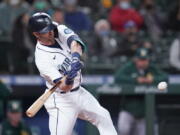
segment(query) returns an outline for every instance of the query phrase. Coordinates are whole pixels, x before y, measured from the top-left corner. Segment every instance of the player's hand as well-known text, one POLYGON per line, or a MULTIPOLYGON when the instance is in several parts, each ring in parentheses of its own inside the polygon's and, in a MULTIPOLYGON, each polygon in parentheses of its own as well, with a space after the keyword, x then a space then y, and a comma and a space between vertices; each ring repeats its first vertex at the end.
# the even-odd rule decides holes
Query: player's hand
POLYGON ((153 83, 153 77, 146 77, 146 83, 149 84, 153 83))
POLYGON ((68 85, 73 84, 74 80, 74 79, 77 75, 78 71, 82 68, 83 64, 79 61, 78 61, 76 62, 75 62, 71 64, 71 68, 69 72, 68 70, 65 74, 67 76, 66 79, 66 84, 68 85))
POLYGON ((73 84, 74 80, 74 79, 77 75, 77 73, 83 66, 82 62, 80 60, 80 54, 76 52, 75 51, 72 55, 72 62, 70 68, 71 66, 70 70, 65 73, 66 76, 67 74, 66 83, 68 85, 69 85, 73 84))
POLYGON ((72 53, 72 61, 71 68, 72 70, 76 70, 79 71, 83 66, 83 64, 80 60, 80 54, 76 52, 72 53))
POLYGON ((78 71, 81 69, 82 69, 83 65, 84 65, 82 61, 75 61, 77 62, 72 62, 71 65, 71 70, 78 71))
POLYGON ((67 75, 66 80, 67 81, 65 81, 67 85, 73 84, 74 80, 74 79, 77 75, 77 71, 75 70, 70 70, 70 71, 66 73, 66 77, 67 75))
POLYGON ((137 82, 141 84, 141 83, 145 83, 145 78, 143 77, 138 77, 137 80, 137 82))
POLYGON ((76 52, 75 52, 73 53, 72 54, 72 65, 70 66, 76 65, 76 63, 80 61, 80 54, 76 52))

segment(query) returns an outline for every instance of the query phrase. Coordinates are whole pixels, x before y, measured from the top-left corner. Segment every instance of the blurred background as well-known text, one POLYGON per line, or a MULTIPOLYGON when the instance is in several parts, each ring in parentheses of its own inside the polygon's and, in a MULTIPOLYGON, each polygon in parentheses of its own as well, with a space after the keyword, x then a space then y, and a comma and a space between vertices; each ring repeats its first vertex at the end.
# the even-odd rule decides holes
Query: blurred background
MULTIPOLYGON (((36 41, 30 32, 27 25, 29 17, 34 13, 41 11, 48 13, 55 22, 66 25, 78 34, 87 46, 87 52, 84 58, 85 66, 83 70, 84 75, 83 86, 87 88, 99 101, 102 105, 109 110, 119 135, 179 135, 180 131, 180 39, 180 0, 95 0, 0 0, 0 98, 0 128, 2 135, 49 135, 48 124, 48 116, 44 108, 33 118, 26 118, 24 111, 45 91, 45 85, 43 80, 40 76, 34 62, 34 52, 36 41), (158 90, 156 86, 161 81, 168 81, 168 88, 162 91, 158 90)), ((87 122, 78 120, 74 129, 73 135, 98 135, 97 130, 87 122)))

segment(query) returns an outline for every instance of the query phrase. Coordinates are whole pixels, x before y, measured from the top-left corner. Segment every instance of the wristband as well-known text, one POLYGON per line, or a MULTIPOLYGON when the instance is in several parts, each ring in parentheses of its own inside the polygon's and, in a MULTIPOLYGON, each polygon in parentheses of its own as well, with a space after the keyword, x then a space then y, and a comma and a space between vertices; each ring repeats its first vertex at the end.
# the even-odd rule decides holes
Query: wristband
POLYGON ((74 52, 73 54, 72 52, 72 57, 75 58, 75 57, 79 59, 80 59, 81 56, 80 55, 78 52, 74 52))

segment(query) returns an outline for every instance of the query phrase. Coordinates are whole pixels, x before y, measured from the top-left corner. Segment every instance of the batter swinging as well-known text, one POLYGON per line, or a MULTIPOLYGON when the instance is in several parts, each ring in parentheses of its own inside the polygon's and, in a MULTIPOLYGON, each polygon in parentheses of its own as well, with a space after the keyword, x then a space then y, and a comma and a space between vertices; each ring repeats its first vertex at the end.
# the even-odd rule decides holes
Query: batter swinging
POLYGON ((97 127, 99 131, 100 135, 118 135, 113 125, 109 112, 99 104, 97 100, 85 89, 81 85, 82 78, 81 73, 82 64, 80 58, 85 48, 84 44, 78 36, 72 30, 68 28, 64 25, 58 25, 53 22, 48 14, 40 12, 41 13, 36 13, 30 18, 29 22, 29 26, 37 40, 36 48, 35 53, 35 62, 40 74, 46 81, 46 85, 48 89, 50 88, 58 81, 64 76, 66 76, 66 78, 59 87, 50 97, 45 103, 45 107, 49 115, 49 128, 52 135, 71 135, 75 123, 78 118, 88 121, 97 127))

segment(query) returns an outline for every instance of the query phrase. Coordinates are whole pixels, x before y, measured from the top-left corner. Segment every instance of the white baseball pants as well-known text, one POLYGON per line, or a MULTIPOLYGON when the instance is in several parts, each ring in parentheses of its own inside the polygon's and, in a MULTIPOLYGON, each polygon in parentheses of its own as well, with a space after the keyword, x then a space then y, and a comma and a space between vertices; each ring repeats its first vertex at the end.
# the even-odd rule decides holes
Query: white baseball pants
POLYGON ((49 127, 51 134, 52 135, 71 135, 72 133, 73 128, 77 119, 78 118, 89 121, 91 123, 97 127, 99 131, 100 135, 117 135, 117 133, 113 125, 109 112, 99 104, 97 100, 86 90, 82 87, 80 87, 79 90, 73 92, 69 92, 64 94, 62 94, 58 92, 54 92, 47 101, 46 100, 45 106, 49 115, 49 127))

